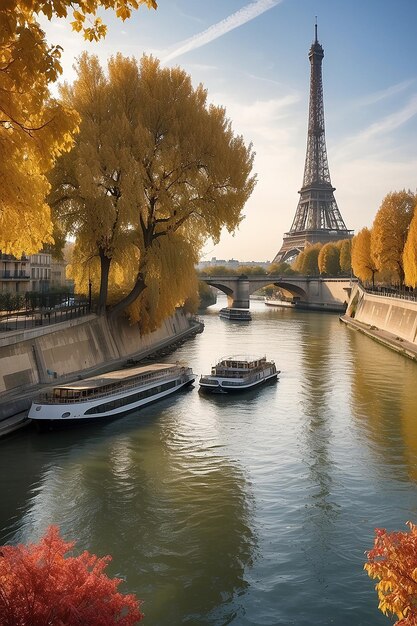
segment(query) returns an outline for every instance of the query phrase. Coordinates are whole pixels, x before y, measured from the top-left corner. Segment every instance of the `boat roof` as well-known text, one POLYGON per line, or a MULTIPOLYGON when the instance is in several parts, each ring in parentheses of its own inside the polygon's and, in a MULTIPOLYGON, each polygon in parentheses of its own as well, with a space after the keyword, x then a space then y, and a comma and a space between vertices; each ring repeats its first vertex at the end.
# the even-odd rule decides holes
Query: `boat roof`
POLYGON ((231 355, 229 356, 223 357, 219 359, 218 363, 225 361, 229 361, 248 362, 248 363, 264 359, 266 359, 266 355, 231 355))
POLYGON ((162 371, 172 368, 176 364, 170 363, 156 363, 143 366, 131 367, 109 372, 82 380, 66 384, 58 385, 54 386, 54 389, 75 389, 79 390, 88 389, 104 386, 111 383, 125 380, 148 373, 162 371))

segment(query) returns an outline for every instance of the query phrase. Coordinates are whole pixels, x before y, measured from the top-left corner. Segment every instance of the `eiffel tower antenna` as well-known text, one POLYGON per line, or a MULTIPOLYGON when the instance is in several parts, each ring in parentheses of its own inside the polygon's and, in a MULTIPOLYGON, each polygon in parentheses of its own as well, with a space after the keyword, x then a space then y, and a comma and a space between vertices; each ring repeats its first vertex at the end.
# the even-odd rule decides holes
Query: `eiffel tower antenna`
POLYGON ((353 231, 347 230, 333 194, 335 190, 331 183, 326 149, 322 75, 322 62, 324 55, 324 50, 318 40, 317 17, 315 17, 315 39, 309 50, 309 57, 311 69, 307 148, 302 188, 299 192, 300 197, 293 222, 289 232, 285 233, 282 246, 272 262, 276 263, 294 259, 308 244, 325 243, 353 237, 353 231))

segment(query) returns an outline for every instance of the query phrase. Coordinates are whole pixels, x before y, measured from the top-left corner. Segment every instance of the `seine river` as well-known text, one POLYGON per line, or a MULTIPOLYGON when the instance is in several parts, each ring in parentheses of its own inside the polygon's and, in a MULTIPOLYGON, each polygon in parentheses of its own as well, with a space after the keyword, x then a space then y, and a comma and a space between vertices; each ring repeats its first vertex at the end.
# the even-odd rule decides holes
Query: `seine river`
POLYGON ((374 584, 363 570, 365 550, 372 548, 375 526, 405 531, 407 519, 417 523, 417 365, 344 326, 336 315, 273 309, 260 302, 251 302, 252 322, 242 324, 218 319, 218 309, 226 303, 221 300, 204 315, 205 330, 164 360, 188 360, 197 374, 206 373, 221 355, 261 353, 275 360, 281 372, 279 382, 241 396, 200 396, 198 386, 114 422, 43 435, 27 430, 0 442, 0 543, 36 541, 50 524, 57 524, 66 540, 77 540, 77 548, 113 557, 107 573, 124 578, 123 590, 134 592, 144 600, 145 623, 153 626, 222 625, 375 626, 393 623, 379 612, 374 584))

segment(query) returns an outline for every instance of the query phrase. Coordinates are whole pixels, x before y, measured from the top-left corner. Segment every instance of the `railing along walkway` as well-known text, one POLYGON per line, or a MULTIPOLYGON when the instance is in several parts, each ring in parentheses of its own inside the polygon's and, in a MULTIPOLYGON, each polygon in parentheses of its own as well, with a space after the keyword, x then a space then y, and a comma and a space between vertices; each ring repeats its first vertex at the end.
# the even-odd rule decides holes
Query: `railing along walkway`
POLYGON ((393 298, 410 301, 417 301, 417 293, 412 292, 396 291, 391 288, 368 287, 361 284, 361 288, 366 292, 374 295, 393 298))

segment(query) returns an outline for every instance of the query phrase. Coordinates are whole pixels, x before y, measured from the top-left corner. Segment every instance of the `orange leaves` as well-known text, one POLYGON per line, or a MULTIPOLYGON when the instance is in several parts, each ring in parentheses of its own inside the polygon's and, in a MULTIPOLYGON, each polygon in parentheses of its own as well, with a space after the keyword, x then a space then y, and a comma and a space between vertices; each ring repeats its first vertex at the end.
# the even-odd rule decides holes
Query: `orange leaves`
POLYGON ((378 270, 378 266, 371 252, 371 231, 365 227, 353 238, 352 245, 352 268, 354 273, 360 280, 365 281, 373 278, 375 274, 378 270))
POLYGON ((401 285, 404 278, 403 257, 403 251, 409 228, 414 212, 414 208, 416 205, 416 196, 412 191, 401 190, 403 191, 387 193, 375 217, 372 228, 371 235, 371 248, 372 254, 380 268, 392 271, 398 276, 401 285))
POLYGON ((95 15, 99 8, 112 8, 121 19, 125 19, 141 5, 156 8, 154 0, 0 0, 0 177, 2 181, 0 188, 0 249, 19 256, 24 252, 34 253, 51 240, 52 227, 49 208, 45 203, 45 196, 49 190, 46 174, 52 165, 56 156, 70 149, 77 131, 79 119, 75 111, 60 105, 50 98, 49 88, 59 77, 62 71, 60 63, 61 47, 49 45, 37 20, 41 13, 49 19, 56 17, 65 18, 72 13, 74 30, 82 32, 87 40, 96 41, 104 37, 107 31, 106 25, 95 15), (95 18, 86 27, 86 16, 95 18))
POLYGON ((66 542, 60 537, 58 528, 51 526, 38 544, 11 546, 2 546, 0 553, 0 626, 15 626, 29 624, 87 624, 91 626, 132 626, 142 619, 144 615, 139 611, 140 603, 134 595, 122 595, 117 589, 122 580, 108 578, 104 571, 111 557, 99 558, 85 551, 80 556, 68 556, 75 544, 66 542))
POLYGON ((409 532, 395 532, 389 533, 384 529, 375 529, 374 548, 366 553, 368 560, 364 567, 370 577, 379 580, 375 587, 378 593, 379 603, 379 608, 385 615, 392 614, 399 618, 394 626, 417 626, 417 526, 408 521, 409 532))
POLYGON ((407 238, 403 253, 403 260, 406 284, 414 288, 417 286, 417 203, 416 205, 413 217, 408 231, 407 238))

